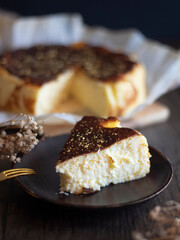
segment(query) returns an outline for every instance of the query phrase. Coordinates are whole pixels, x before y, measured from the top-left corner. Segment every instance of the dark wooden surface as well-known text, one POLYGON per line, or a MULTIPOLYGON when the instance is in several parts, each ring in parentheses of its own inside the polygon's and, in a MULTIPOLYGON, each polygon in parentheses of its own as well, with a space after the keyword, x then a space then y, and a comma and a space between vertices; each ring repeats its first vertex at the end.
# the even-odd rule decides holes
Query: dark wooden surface
MULTIPOLYGON (((160 101, 170 107, 171 113, 169 120, 167 122, 144 128, 139 130, 147 137, 149 143, 164 153, 168 157, 172 164, 174 169, 174 176, 171 183, 164 191, 154 198, 143 203, 123 208, 106 210, 83 210, 57 206, 34 198, 22 191, 13 180, 10 180, 0 183, 0 240, 24 240, 33 240, 70 239, 80 240, 83 239, 97 239, 110 240, 131 239, 131 235, 132 231, 137 230, 143 231, 148 228, 148 215, 150 210, 156 205, 172 199, 180 202, 180 88, 167 94, 160 99, 160 101)), ((7 161, 0 161, 0 170, 6 169, 11 166, 7 161)))

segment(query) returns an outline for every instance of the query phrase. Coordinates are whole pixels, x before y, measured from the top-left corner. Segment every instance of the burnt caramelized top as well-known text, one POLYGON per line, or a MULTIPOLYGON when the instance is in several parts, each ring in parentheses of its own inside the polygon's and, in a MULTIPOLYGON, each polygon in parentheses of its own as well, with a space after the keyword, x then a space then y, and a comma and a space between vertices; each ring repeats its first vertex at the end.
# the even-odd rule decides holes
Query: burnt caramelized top
POLYGON ((29 82, 37 85, 41 85, 57 77, 57 75, 72 67, 81 68, 90 76, 101 81, 117 80, 117 77, 131 70, 136 63, 132 61, 129 57, 122 53, 114 53, 109 51, 104 48, 97 47, 93 47, 82 43, 79 47, 73 46, 37 46, 27 49, 22 49, 11 52, 4 53, 0 58, 0 66, 4 67, 8 72, 23 79, 25 82, 29 82))
POLYGON ((63 162, 74 157, 76 157, 80 155, 87 154, 93 152, 97 152, 97 151, 108 147, 116 142, 120 141, 129 137, 140 134, 136 131, 128 128, 117 128, 119 127, 111 128, 103 127, 103 123, 112 120, 112 118, 105 119, 96 117, 83 117, 83 119, 76 124, 74 128, 71 132, 71 134, 60 153, 58 158, 59 162, 63 162))

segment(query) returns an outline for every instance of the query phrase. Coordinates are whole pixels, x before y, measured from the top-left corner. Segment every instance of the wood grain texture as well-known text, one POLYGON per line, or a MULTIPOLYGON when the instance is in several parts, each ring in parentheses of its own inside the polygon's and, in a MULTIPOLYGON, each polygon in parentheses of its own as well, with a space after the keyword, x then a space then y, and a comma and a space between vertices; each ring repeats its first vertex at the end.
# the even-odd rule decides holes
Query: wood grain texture
MULTIPOLYGON (((29 240, 35 239, 42 240, 60 239, 67 240, 100 239, 107 240, 111 239, 116 240, 123 239, 131 240, 131 231, 138 230, 142 231, 148 228, 148 215, 150 210, 156 205, 172 199, 176 201, 180 202, 180 88, 162 97, 160 101, 165 104, 170 108, 171 112, 170 118, 167 122, 140 129, 139 130, 147 137, 150 144, 164 153, 170 160, 174 169, 174 176, 171 183, 164 191, 154 198, 143 203, 123 208, 104 210, 81 210, 70 208, 57 206, 34 198, 28 195, 19 188, 13 180, 0 183, 0 240, 20 240, 24 239, 29 240)), ((0 161, 0 170, 10 167, 9 163, 5 161, 0 161)))

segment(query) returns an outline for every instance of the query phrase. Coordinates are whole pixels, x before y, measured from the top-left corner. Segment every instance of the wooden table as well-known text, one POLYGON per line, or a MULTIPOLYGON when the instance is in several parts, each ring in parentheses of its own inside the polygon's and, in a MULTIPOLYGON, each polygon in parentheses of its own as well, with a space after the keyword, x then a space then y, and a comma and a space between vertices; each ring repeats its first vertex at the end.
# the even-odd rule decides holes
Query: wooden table
MULTIPOLYGON (((5 240, 37 240, 65 239, 82 240, 98 239, 109 240, 131 239, 131 235, 132 231, 137 230, 144 231, 148 226, 148 215, 150 210, 156 205, 172 199, 180 202, 180 88, 163 96, 159 101, 170 107, 171 115, 167 122, 144 128, 139 130, 147 137, 149 144, 157 148, 165 154, 170 160, 174 169, 174 176, 169 186, 157 196, 152 199, 142 203, 132 206, 117 209, 101 210, 92 210, 74 209, 66 207, 62 207, 55 205, 33 198, 21 190, 13 180, 10 180, 0 183, 0 239, 5 240)), ((6 169, 10 167, 10 163, 6 161, 0 161, 0 170, 6 169)))

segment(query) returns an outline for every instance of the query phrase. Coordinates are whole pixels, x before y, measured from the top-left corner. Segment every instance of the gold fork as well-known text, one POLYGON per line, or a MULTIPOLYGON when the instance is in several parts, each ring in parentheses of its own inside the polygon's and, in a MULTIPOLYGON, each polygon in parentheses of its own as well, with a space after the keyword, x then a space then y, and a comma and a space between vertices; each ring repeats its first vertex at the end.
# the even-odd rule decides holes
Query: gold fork
POLYGON ((32 169, 26 168, 16 168, 18 169, 14 169, 6 170, 0 173, 0 181, 6 180, 12 178, 24 175, 28 175, 35 174, 37 173, 32 169))

